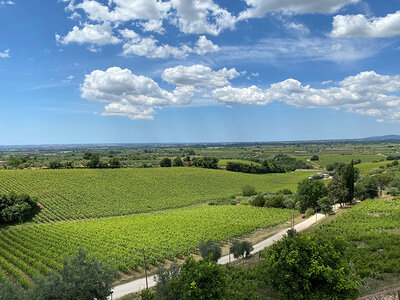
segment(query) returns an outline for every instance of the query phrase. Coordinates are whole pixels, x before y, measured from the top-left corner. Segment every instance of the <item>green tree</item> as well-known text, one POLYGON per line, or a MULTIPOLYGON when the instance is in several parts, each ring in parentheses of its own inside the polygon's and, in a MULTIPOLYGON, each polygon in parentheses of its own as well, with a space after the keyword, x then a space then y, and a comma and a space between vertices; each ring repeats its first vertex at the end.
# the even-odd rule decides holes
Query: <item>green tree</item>
POLYGON ((178 157, 176 157, 173 161, 173 166, 176 167, 180 167, 184 165, 182 159, 178 157))
POLYGON ((285 237, 267 249, 265 255, 266 262, 263 265, 263 271, 267 283, 274 291, 278 293, 280 299, 356 299, 358 295, 357 283, 350 275, 349 267, 346 263, 343 258, 346 245, 343 241, 332 238, 327 239, 323 239, 315 235, 298 235, 291 238, 285 237))
POLYGON ((13 192, 6 194, 0 194, 0 223, 5 223, 22 222, 32 216, 38 210, 37 201, 35 197, 31 197, 27 194, 19 194, 13 192))
POLYGON ((113 157, 109 162, 110 169, 111 168, 119 168, 121 167, 121 163, 118 157, 113 157))
POLYGON ((346 201, 351 204, 354 198, 354 187, 355 179, 354 168, 354 164, 352 160, 345 168, 342 174, 343 179, 345 187, 347 188, 348 192, 346 196, 346 201))
POLYGON ((94 258, 89 258, 86 251, 80 249, 77 255, 70 257, 64 259, 63 269, 59 273, 55 272, 50 273, 47 278, 36 278, 33 287, 27 291, 27 299, 46 300, 60 299, 67 300, 91 300, 95 299, 102 300, 106 300, 111 293, 112 285, 118 274, 115 270, 108 267, 99 262, 94 258))
POLYGON ((264 196, 262 195, 258 195, 249 203, 253 206, 260 207, 264 207, 265 205, 266 200, 264 196))
POLYGON ((19 300, 24 299, 24 291, 20 284, 16 283, 13 283, 6 279, 3 283, 0 278, 0 300, 19 300))
POLYGON ((393 178, 393 174, 391 173, 386 172, 384 173, 376 174, 374 177, 379 189, 379 193, 381 197, 382 196, 384 188, 390 184, 392 182, 393 178))
POLYGON ((217 262, 221 256, 222 252, 221 247, 214 241, 210 239, 206 242, 202 241, 199 245, 199 250, 202 257, 204 259, 210 258, 212 261, 217 262))
POLYGON ((314 180, 304 179, 298 183, 297 190, 297 202, 298 202, 297 206, 302 214, 308 208, 313 208, 317 207, 318 203, 317 203, 319 199, 327 195, 328 193, 327 189, 323 181, 318 180, 314 180))
POLYGON ((378 186, 374 176, 367 176, 360 179, 359 179, 355 185, 355 197, 360 200, 364 200, 370 198, 372 199, 378 196, 378 186))
POLYGON ((163 158, 160 162, 160 167, 170 167, 172 166, 172 162, 170 158, 164 157, 166 158, 163 158))
POLYGON ((170 280, 177 281, 180 273, 180 267, 178 263, 174 261, 169 268, 164 268, 162 267, 157 269, 156 274, 156 288, 155 286, 156 299, 161 300, 179 300, 178 295, 173 295, 171 289, 168 285, 170 280))
POLYGON ((89 161, 87 162, 86 166, 89 168, 99 168, 101 167, 100 154, 99 154, 95 153, 97 154, 92 154, 89 161))
POLYGON ((231 253, 233 254, 234 258, 242 258, 240 257, 247 258, 249 255, 250 257, 251 252, 253 249, 252 244, 247 241, 243 241, 241 242, 237 240, 235 240, 230 248, 231 253))
POLYGON ((207 300, 224 299, 227 291, 227 279, 223 267, 208 259, 197 261, 192 257, 188 257, 181 268, 179 278, 176 280, 172 280, 168 282, 168 287, 170 288, 172 296, 177 297, 172 299, 192 300, 196 300, 200 299, 207 300))
POLYGON ((332 208, 333 202, 330 197, 324 197, 318 200, 318 204, 321 210, 321 212, 325 214, 326 215, 332 212, 332 208))
POLYGON ((63 165, 60 159, 57 159, 50 161, 49 166, 50 169, 60 169, 64 166, 63 165))
POLYGON ((328 185, 328 192, 329 196, 333 201, 335 204, 338 203, 341 205, 346 202, 348 191, 346 187, 344 182, 343 177, 336 173, 331 181, 328 185))
POLYGON ((313 155, 310 159, 310 161, 318 161, 319 160, 319 156, 317 155, 313 155))

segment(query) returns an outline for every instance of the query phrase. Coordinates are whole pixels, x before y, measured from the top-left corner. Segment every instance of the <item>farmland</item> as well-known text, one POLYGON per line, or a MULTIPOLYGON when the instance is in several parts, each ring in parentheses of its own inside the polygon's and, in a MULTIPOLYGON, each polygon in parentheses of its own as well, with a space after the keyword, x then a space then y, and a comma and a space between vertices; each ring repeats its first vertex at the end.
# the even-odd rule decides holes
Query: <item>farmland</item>
POLYGON ((319 160, 314 162, 323 167, 325 167, 329 164, 332 164, 336 162, 348 163, 352 160, 355 160, 360 159, 362 164, 363 163, 368 163, 381 161, 386 160, 385 156, 377 155, 354 155, 334 154, 322 154, 324 155, 319 155, 319 160))
POLYGON ((185 206, 241 193, 242 187, 246 185, 251 185, 261 192, 274 192, 283 188, 288 188, 294 191, 298 181, 307 177, 314 172, 296 172, 284 174, 271 174, 255 175, 197 168, 153 168, 149 169, 137 168, 129 169, 88 169, 54 170, 20 170, 0 171, 0 192, 25 192, 38 197, 42 210, 34 219, 37 222, 56 220, 79 219, 123 215, 185 206))
POLYGON ((211 238, 220 241, 250 232, 257 228, 274 226, 289 219, 290 215, 289 210, 269 208, 258 208, 247 206, 199 206, 195 207, 168 210, 144 214, 96 219, 17 226, 2 230, 0 234, 0 276, 6 274, 27 286, 31 277, 35 275, 45 275, 49 269, 55 269, 60 268, 64 256, 75 253, 82 246, 89 250, 91 255, 117 267, 122 271, 138 268, 142 260, 142 251, 145 247, 149 263, 155 264, 159 261, 179 255, 184 255, 196 250, 199 241, 211 238))
POLYGON ((319 229, 316 234, 323 234, 329 236, 339 236, 344 238, 349 242, 348 253, 348 258, 352 263, 357 274, 362 278, 379 278, 384 274, 398 274, 400 271, 399 251, 400 247, 400 200, 368 200, 353 207, 331 222, 326 224, 319 229))

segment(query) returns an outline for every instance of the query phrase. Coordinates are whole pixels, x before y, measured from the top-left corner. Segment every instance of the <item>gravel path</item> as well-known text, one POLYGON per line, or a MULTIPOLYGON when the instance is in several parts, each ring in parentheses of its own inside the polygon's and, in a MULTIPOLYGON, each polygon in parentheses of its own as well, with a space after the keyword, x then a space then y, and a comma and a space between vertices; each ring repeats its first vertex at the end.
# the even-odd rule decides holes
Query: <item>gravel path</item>
MULTIPOLYGON (((136 280, 114 287, 113 292, 112 299, 118 299, 128 294, 138 292, 146 288, 146 278, 141 278, 136 280)), ((274 235, 254 245, 253 244, 254 251, 253 249, 252 254, 259 252, 267 247, 280 240, 287 231, 289 227, 280 231, 274 235)), ((317 214, 298 224, 293 227, 299 232, 306 229, 320 220, 326 216, 322 214, 317 214)), ((225 264, 229 263, 229 256, 227 255, 220 258, 218 262, 220 264, 225 264)), ((156 285, 156 282, 153 275, 148 278, 148 286, 152 287, 156 285)), ((231 254, 230 262, 236 260, 231 254)))

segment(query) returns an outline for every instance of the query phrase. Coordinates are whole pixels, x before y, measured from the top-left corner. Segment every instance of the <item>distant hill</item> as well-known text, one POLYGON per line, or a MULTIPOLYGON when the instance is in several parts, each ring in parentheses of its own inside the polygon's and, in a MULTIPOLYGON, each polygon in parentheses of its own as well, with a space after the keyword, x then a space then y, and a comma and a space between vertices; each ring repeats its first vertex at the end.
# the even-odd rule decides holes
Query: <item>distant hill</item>
POLYGON ((374 141, 378 141, 395 140, 400 140, 400 135, 385 135, 383 136, 376 136, 364 138, 363 140, 374 141))

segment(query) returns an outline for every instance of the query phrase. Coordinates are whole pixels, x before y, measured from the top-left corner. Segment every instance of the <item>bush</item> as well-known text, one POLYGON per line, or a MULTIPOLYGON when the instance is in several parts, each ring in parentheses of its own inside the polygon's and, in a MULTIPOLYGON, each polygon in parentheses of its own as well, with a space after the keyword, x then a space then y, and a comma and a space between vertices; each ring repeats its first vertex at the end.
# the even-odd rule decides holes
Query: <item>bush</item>
POLYGON ((305 212, 305 218, 309 218, 310 217, 313 215, 314 215, 315 212, 313 208, 308 208, 305 212))
POLYGON ((247 185, 242 188, 242 195, 245 196, 252 196, 257 194, 257 193, 254 186, 247 185))
POLYGON ((169 291, 169 298, 161 298, 164 299, 184 299, 191 300, 200 299, 205 300, 220 299, 224 299, 227 292, 227 281, 226 274, 222 266, 208 260, 195 261, 193 257, 189 257, 182 266, 180 272, 179 277, 175 280, 170 280, 167 284, 169 291))
POLYGON ((63 166, 62 162, 60 161, 62 160, 57 159, 55 160, 50 161, 49 166, 50 169, 61 169, 63 166))
POLYGON ((176 167, 180 167, 184 166, 182 159, 178 157, 176 157, 173 161, 173 166, 176 167))
POLYGON ((359 179, 355 185, 355 197, 360 200, 365 200, 369 198, 373 199, 374 198, 378 197, 378 186, 376 180, 373 178, 375 177, 367 176, 366 177, 359 179))
POLYGON ((118 274, 117 271, 99 262, 94 258, 89 258, 85 250, 79 250, 77 255, 64 259, 63 269, 58 272, 52 271, 46 278, 42 277, 35 278, 35 283, 27 292, 27 299, 34 299, 41 300, 54 299, 73 300, 77 299, 81 300, 104 299, 111 295, 112 285, 118 274))
POLYGON ((293 193, 290 189, 286 188, 279 190, 275 193, 279 194, 288 195, 292 195, 293 193))
POLYGON ((213 169, 217 169, 218 167, 218 159, 214 157, 196 157, 192 158, 192 164, 197 167, 208 168, 213 169))
POLYGON ((201 255, 203 259, 210 258, 211 258, 212 261, 217 262, 221 256, 222 252, 221 248, 217 243, 210 239, 206 242, 202 241, 199 245, 199 250, 201 255))
POLYGON ((266 202, 266 200, 264 196, 262 195, 258 195, 249 203, 253 206, 260 207, 264 207, 266 202))
POLYGON ((171 159, 166 157, 167 158, 163 158, 160 162, 160 167, 170 167, 172 166, 172 162, 171 159))
POLYGON ((36 199, 31 197, 26 194, 22 194, 11 193, 7 194, 0 194, 0 223, 5 223, 22 222, 30 217, 36 212, 38 208, 36 199))
POLYGON ((251 252, 253 249, 252 244, 246 241, 239 242, 241 241, 239 241, 235 240, 230 248, 231 253, 233 254, 234 258, 241 258, 241 257, 245 258, 249 257, 251 252))
POLYGON ((310 161, 318 161, 319 160, 319 156, 317 155, 313 155, 310 159, 310 161))
POLYGON ((293 229, 291 228, 287 230, 287 237, 292 238, 298 235, 297 231, 293 228, 293 229))
POLYGON ((358 284, 352 276, 349 266, 344 257, 346 246, 344 241, 331 237, 329 239, 323 239, 316 235, 298 235, 292 238, 286 237, 266 249, 265 256, 265 262, 262 266, 263 277, 272 290, 279 294, 279 299, 357 299, 358 293, 358 284))
POLYGON ((280 195, 275 195, 277 196, 272 196, 266 199, 265 204, 266 207, 281 208, 285 208, 285 204, 284 204, 286 199, 285 197, 280 195))
POLYGON ((151 300, 155 299, 155 294, 150 291, 149 289, 146 289, 142 291, 140 295, 141 299, 142 300, 151 300))

